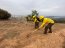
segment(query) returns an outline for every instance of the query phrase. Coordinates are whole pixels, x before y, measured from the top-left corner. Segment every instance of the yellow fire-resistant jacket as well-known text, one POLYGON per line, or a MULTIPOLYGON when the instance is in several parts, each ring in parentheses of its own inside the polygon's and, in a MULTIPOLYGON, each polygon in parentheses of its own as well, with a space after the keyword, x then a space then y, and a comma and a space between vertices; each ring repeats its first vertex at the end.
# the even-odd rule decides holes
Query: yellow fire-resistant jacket
POLYGON ((52 19, 48 18, 44 18, 41 26, 39 27, 42 28, 45 24, 52 23, 54 24, 54 21, 52 19))
POLYGON ((35 22, 39 22, 36 18, 32 20, 35 22))

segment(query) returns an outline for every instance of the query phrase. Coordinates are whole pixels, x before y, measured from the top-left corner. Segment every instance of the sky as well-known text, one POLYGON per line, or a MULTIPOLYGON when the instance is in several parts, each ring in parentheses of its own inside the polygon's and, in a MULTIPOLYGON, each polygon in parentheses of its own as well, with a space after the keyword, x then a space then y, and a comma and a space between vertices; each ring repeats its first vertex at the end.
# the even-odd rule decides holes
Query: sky
POLYGON ((32 9, 33 10, 37 10, 39 14, 39 15, 50 16, 65 16, 65 0, 0 0, 0 8, 6 10, 12 14, 13 15, 26 15, 31 14, 32 9))

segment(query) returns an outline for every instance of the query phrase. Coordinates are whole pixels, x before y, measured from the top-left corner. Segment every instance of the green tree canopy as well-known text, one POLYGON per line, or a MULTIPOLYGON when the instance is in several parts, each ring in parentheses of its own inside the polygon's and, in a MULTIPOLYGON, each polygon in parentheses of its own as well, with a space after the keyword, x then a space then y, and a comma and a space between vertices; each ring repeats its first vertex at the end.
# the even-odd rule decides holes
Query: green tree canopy
POLYGON ((35 10, 32 11, 32 16, 35 16, 33 15, 37 16, 40 14, 35 10))

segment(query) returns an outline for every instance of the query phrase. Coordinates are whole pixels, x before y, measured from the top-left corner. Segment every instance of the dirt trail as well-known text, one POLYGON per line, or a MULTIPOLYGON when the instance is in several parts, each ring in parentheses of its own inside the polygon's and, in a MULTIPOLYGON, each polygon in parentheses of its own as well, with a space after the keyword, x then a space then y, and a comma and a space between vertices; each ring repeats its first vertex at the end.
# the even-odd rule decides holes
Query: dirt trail
POLYGON ((0 24, 0 48, 62 48, 63 43, 65 38, 64 39, 65 35, 65 24, 62 24, 58 23, 53 26, 53 33, 48 33, 47 35, 43 34, 43 29, 36 32, 28 36, 27 35, 31 33, 33 32, 31 31, 36 30, 34 28, 34 24, 29 22, 28 23, 13 21, 1 21, 0 24))

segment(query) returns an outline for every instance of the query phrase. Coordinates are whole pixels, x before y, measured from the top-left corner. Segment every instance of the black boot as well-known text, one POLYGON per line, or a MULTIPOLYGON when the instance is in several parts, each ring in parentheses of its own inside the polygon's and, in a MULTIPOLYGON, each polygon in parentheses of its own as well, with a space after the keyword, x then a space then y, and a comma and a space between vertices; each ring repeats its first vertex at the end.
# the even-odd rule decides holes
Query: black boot
POLYGON ((49 33, 52 33, 52 31, 49 31, 49 33))
POLYGON ((52 29, 50 27, 49 32, 50 33, 52 33, 52 29))
POLYGON ((47 34, 47 31, 44 31, 44 34, 47 34))

